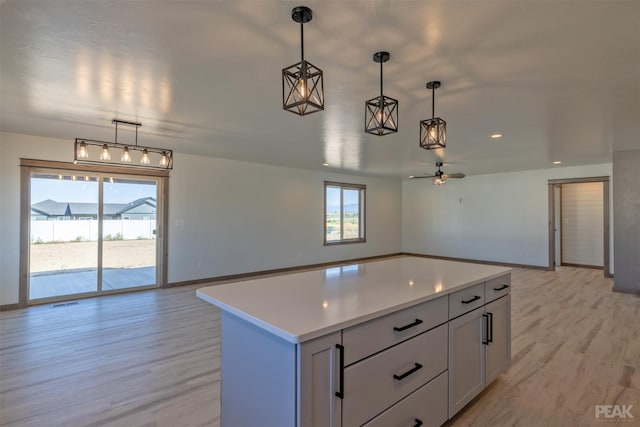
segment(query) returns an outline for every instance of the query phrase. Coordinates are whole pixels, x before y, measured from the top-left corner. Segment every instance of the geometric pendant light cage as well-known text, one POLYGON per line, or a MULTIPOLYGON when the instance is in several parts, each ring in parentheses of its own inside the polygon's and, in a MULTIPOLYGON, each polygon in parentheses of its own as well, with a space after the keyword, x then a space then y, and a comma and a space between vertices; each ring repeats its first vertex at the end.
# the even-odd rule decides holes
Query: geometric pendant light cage
POLYGON ((380 95, 365 102, 365 132, 380 136, 387 135, 398 131, 398 100, 388 97, 383 94, 383 63, 390 59, 390 53, 382 51, 374 53, 373 58, 374 62, 380 63, 380 95))
POLYGON ((301 61, 282 70, 283 104, 283 109, 301 116, 324 110, 324 102, 323 71, 304 59, 304 23, 311 21, 313 15, 310 8, 303 6, 292 8, 292 20, 300 24, 301 44, 301 61))
POLYGON ((441 81, 431 81, 426 84, 427 89, 432 89, 432 118, 420 121, 420 139, 419 146, 427 150, 434 149, 445 148, 446 144, 446 121, 435 116, 435 90, 441 86, 441 81))
POLYGON ((89 164, 112 165, 135 168, 169 170, 173 169, 173 150, 161 148, 163 149, 138 145, 138 129, 141 125, 141 123, 113 119, 112 123, 116 125, 115 130, 115 142, 109 142, 79 138, 75 138, 74 149, 74 164, 89 164), (135 126, 135 144, 123 144, 118 142, 118 124, 122 125, 135 126))

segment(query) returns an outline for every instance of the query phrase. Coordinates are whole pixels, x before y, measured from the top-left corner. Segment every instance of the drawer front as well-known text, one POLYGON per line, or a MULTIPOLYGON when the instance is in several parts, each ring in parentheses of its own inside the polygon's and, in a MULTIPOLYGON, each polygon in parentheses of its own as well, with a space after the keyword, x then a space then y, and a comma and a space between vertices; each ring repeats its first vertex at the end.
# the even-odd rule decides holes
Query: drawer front
POLYGON ((407 427, 419 425, 422 427, 440 427, 447 419, 448 372, 446 371, 419 389, 363 426, 366 427, 407 427))
POLYGON ((473 286, 453 293, 449 295, 449 319, 457 317, 465 313, 482 306, 485 300, 484 295, 484 282, 473 286))
POLYGON ((344 375, 343 426, 360 426, 417 389, 447 369, 447 355, 448 325, 444 324, 398 345, 345 368, 344 375))
POLYGON ((508 274, 489 280, 485 282, 485 298, 487 303, 510 293, 511 287, 511 276, 509 272, 508 274))
POLYGON ((343 344, 345 348, 345 365, 349 365, 355 362, 435 327, 447 321, 448 309, 447 297, 443 296, 437 299, 429 301, 353 327, 348 328, 343 331, 343 344))

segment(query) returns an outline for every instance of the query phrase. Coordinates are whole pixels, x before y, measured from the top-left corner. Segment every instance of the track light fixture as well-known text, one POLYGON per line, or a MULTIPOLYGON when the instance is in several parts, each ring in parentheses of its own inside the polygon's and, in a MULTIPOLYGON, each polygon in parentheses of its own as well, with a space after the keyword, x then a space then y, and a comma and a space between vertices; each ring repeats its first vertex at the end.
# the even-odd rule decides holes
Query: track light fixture
POLYGON ((89 164, 115 165, 127 167, 153 169, 169 170, 173 168, 173 151, 168 149, 161 149, 150 147, 138 146, 138 129, 141 125, 141 123, 113 119, 111 123, 115 124, 115 142, 108 142, 79 138, 75 138, 74 151, 74 163, 89 164), (122 144, 118 142, 118 125, 124 125, 135 126, 135 145, 122 144), (116 153, 120 152, 120 156, 113 157, 110 151, 115 149, 116 153))

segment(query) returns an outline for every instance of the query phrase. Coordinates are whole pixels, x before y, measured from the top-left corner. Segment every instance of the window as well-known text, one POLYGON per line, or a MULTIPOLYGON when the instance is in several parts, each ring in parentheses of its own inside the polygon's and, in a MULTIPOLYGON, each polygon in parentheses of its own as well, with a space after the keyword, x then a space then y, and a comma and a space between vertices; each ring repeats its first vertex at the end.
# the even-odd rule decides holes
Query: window
POLYGON ((366 186, 362 185, 330 182, 325 182, 325 245, 345 243, 352 243, 365 242, 365 198, 366 186))

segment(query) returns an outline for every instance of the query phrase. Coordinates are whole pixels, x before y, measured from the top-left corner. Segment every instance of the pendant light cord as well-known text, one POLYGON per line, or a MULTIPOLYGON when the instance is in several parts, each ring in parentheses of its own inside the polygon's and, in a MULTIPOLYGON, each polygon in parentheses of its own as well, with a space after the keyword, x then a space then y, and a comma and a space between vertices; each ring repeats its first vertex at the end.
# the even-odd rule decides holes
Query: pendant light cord
POLYGON ((304 20, 301 20, 300 24, 301 30, 301 62, 304 62, 304 34, 303 27, 304 23, 302 21, 304 20))
MULTIPOLYGON (((380 92, 381 104, 382 104, 383 94, 383 61, 380 61, 380 92)), ((383 107, 382 105, 380 106, 383 107)))
POLYGON ((435 118, 435 83, 432 88, 432 119, 435 118))

